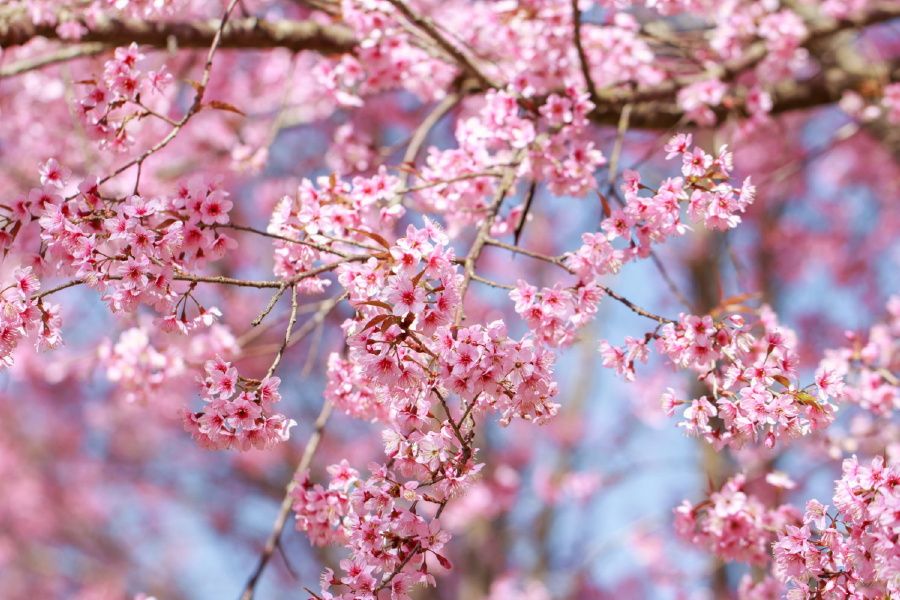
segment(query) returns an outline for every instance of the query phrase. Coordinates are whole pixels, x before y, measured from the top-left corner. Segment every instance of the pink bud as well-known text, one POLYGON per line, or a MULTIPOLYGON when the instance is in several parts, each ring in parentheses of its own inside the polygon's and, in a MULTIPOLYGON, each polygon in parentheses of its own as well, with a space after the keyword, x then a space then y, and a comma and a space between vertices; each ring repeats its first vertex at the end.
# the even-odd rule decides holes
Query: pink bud
POLYGON ((774 448, 775 444, 775 437, 774 432, 770 429, 765 438, 765 447, 770 450, 774 448))

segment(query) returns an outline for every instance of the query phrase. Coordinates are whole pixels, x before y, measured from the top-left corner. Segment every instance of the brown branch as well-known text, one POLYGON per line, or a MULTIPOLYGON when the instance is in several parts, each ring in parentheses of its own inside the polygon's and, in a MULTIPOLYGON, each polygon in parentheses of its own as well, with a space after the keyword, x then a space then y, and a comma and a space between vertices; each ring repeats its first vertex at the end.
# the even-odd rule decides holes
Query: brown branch
POLYGON ((282 359, 285 351, 291 340, 291 336, 296 319, 298 307, 297 296, 297 287, 295 284, 292 288, 292 308, 285 335, 285 339, 274 360, 267 373, 266 378, 270 377, 274 374, 282 359))
MULTIPOLYGON (((290 494, 298 485, 293 477, 288 485, 277 517, 272 530, 261 555, 259 563, 250 578, 241 596, 241 600, 252 600, 256 584, 279 542, 279 538, 289 515, 293 501, 290 494)), ((314 425, 314 429, 308 441, 301 459, 294 473, 301 474, 307 470, 320 442, 325 425, 331 410, 331 402, 325 401, 314 425)))
MULTIPOLYGON (((446 96, 425 118, 415 131, 410 141, 403 158, 404 167, 414 163, 416 158, 424 143, 425 139, 432 128, 436 125, 438 121, 458 104, 461 98, 461 94, 451 93, 446 96)), ((400 175, 400 188, 406 188, 410 174, 408 170, 403 170, 400 175)), ((394 199, 399 201, 400 193, 394 199)))
MULTIPOLYGON (((486 237, 485 244, 502 248, 539 260, 559 266, 569 272, 574 274, 574 270, 564 263, 564 257, 553 257, 537 253, 504 243, 490 237, 486 237)), ((598 288, 603 290, 608 295, 626 306, 634 312, 640 315, 651 319, 661 323, 675 323, 675 321, 659 316, 644 309, 628 300, 607 287, 597 283, 598 288)), ((482 282, 494 285, 494 283, 487 280, 482 280, 482 282)), ((496 285, 503 287, 501 283, 496 285)))
POLYGON ((490 231, 502 203, 513 184, 515 180, 515 167, 508 167, 492 201, 486 209, 486 214, 470 249, 465 259, 464 268, 464 278, 460 288, 460 304, 455 315, 455 325, 460 325, 464 315, 464 304, 465 296, 474 272, 475 264, 490 236, 490 231))
POLYGON ((418 14, 413 11, 401 0, 387 0, 394 7, 417 27, 422 30, 442 48, 459 65, 461 69, 468 72, 486 88, 500 89, 500 84, 494 81, 481 71, 479 67, 459 49, 439 32, 432 21, 427 17, 418 14))
MULTIPOLYGON (((654 88, 598 93, 596 107, 589 116, 594 123, 602 125, 617 125, 627 104, 635 104, 629 119, 631 129, 666 129, 677 125, 685 114, 675 102, 678 89, 691 82, 718 76, 729 81, 758 63, 760 52, 753 45, 741 61, 707 72, 703 72, 667 81, 654 88)), ((249 18, 230 20, 224 29, 219 44, 221 48, 265 48, 284 47, 295 51, 312 50, 327 54, 351 52, 357 43, 349 29, 339 25, 322 26, 312 21, 284 21, 270 22, 249 18)), ((134 41, 141 45, 168 48, 172 39, 181 48, 210 47, 217 31, 215 22, 205 21, 174 23, 108 19, 102 19, 81 39, 80 44, 98 42, 112 46, 129 44, 134 41)), ((849 73, 840 69, 827 69, 812 80, 783 82, 773 89, 773 115, 830 104, 839 101, 844 91, 858 88, 869 78, 869 74, 849 73)), ((445 50, 473 78, 463 86, 473 93, 499 87, 498 83, 491 80, 460 50, 438 31, 430 19, 414 14, 401 0, 391 0, 392 4, 445 50)), ((810 33, 803 46, 811 47, 842 31, 881 23, 900 17, 900 4, 885 4, 850 20, 810 23, 810 33)), ((20 45, 37 36, 58 39, 55 28, 45 24, 36 26, 24 16, 5 23, 0 22, 0 48, 20 45)), ((732 109, 721 106, 713 108, 717 123, 722 124, 730 114, 745 115, 744 99, 736 98, 732 109)), ((900 62, 889 63, 890 70, 900 67, 900 62)))
POLYGON ((581 14, 578 5, 579 0, 572 0, 573 24, 573 39, 579 58, 582 74, 584 78, 586 87, 591 99, 595 106, 600 104, 596 88, 590 73, 589 65, 586 54, 583 47, 581 36, 581 14))
POLYGON ((40 299, 44 297, 55 293, 59 291, 85 283, 84 280, 76 279, 46 290, 38 293, 33 296, 34 299, 40 299))
POLYGON ((62 47, 51 53, 35 57, 24 58, 0 69, 0 79, 16 75, 46 66, 63 62, 76 58, 96 55, 110 48, 105 42, 93 42, 72 46, 62 47))
MULTIPOLYGON (((287 20, 267 21, 254 18, 230 20, 222 32, 219 47, 227 49, 235 48, 258 49, 281 47, 296 51, 311 50, 327 54, 350 53, 357 43, 350 28, 342 26, 324 26, 310 20, 298 21, 287 20)), ((112 46, 126 46, 134 42, 140 45, 166 49, 170 47, 170 38, 180 48, 207 48, 211 46, 219 29, 218 21, 168 22, 100 18, 81 39, 80 43, 97 42, 112 46)), ((47 24, 36 25, 28 18, 23 16, 5 23, 0 22, 0 46, 5 48, 24 44, 36 37, 59 39, 55 26, 47 24)))
POLYGON ((185 274, 178 274, 174 275, 174 280, 202 283, 211 283, 229 285, 240 287, 269 288, 280 288, 289 286, 308 278, 313 277, 322 273, 332 271, 345 262, 356 262, 368 260, 370 255, 354 255, 345 259, 316 267, 287 279, 279 281, 261 281, 233 279, 221 276, 213 277, 196 276, 185 274))
POLYGON ((517 289, 516 286, 511 285, 503 284, 481 277, 474 273, 471 275, 471 279, 478 282, 494 287, 502 289, 513 290, 517 289))

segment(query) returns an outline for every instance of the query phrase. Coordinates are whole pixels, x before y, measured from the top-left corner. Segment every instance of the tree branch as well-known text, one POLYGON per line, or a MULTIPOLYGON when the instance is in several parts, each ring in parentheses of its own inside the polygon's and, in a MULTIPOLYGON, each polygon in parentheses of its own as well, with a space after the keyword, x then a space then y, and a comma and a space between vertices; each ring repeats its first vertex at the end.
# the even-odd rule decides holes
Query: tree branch
MULTIPOLYGON (((279 542, 279 538, 289 515, 293 501, 290 493, 298 486, 293 477, 287 487, 286 493, 280 507, 279 512, 263 551, 256 569, 250 578, 241 596, 241 600, 252 600, 256 584, 279 542)), ((315 423, 313 431, 308 441, 301 459, 294 473, 301 474, 308 469, 315 452, 321 439, 325 424, 331 411, 331 402, 325 401, 315 423)))
MULTIPOLYGON (((222 32, 218 48, 267 48, 284 47, 295 51, 310 50, 331 54, 351 52, 356 44, 352 31, 344 26, 324 26, 310 20, 298 21, 291 20, 267 21, 254 18, 229 20, 222 32)), ((132 43, 164 49, 170 47, 170 38, 180 48, 210 48, 220 26, 219 20, 184 22, 163 22, 99 18, 81 38, 80 43, 98 42, 112 46, 126 46, 132 43)), ((35 25, 27 16, 0 23, 0 47, 6 48, 24 44, 36 37, 60 39, 55 27, 47 24, 35 25)))
POLYGON ((107 44, 100 42, 93 42, 72 46, 65 46, 51 53, 42 56, 25 58, 15 62, 0 69, 0 79, 16 75, 46 66, 63 62, 80 57, 96 55, 110 48, 107 44))

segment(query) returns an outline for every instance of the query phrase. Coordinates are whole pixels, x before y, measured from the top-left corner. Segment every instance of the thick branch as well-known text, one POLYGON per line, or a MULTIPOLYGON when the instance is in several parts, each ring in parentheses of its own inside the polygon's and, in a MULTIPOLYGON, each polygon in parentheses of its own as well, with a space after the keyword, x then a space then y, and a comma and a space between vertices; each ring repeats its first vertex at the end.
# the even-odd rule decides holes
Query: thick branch
MULTIPOLYGON (((219 48, 267 48, 284 47, 295 51, 312 50, 327 54, 343 53, 352 51, 356 43, 352 33, 348 28, 340 26, 323 26, 313 21, 295 21, 287 20, 270 22, 253 18, 230 20, 225 27, 219 44, 219 48)), ((181 23, 110 19, 99 19, 82 38, 80 42, 99 42, 114 46, 126 46, 134 42, 140 45, 168 48, 173 44, 182 48, 207 48, 211 46, 220 24, 219 20, 185 22, 181 23)), ((35 25, 26 16, 4 23, 0 21, 0 47, 5 48, 23 44, 36 37, 59 39, 55 26, 45 24, 35 25)))

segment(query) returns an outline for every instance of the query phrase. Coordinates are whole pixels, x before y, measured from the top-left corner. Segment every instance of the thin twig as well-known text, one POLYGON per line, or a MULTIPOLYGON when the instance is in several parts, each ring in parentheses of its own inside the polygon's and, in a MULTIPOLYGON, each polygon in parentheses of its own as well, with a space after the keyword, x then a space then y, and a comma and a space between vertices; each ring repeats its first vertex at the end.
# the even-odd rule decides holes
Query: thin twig
POLYGON ((73 46, 63 47, 49 54, 38 57, 33 57, 17 61, 0 69, 0 79, 13 76, 50 65, 71 60, 75 58, 92 56, 100 53, 110 48, 107 44, 100 42, 94 42, 73 46))
POLYGON ((650 256, 661 275, 671 290, 682 304, 693 314, 696 314, 696 311, 687 299, 680 291, 656 253, 657 252, 651 250, 650 256))
POLYGON ((502 203, 513 184, 515 180, 515 168, 509 166, 497 190, 491 203, 487 208, 487 212, 465 260, 464 273, 464 279, 460 286, 460 303, 455 316, 455 325, 459 325, 463 320, 464 299, 474 272, 475 264, 489 238, 490 231, 502 203))
MULTIPOLYGON (((237 225, 232 223, 221 225, 216 224, 215 228, 228 228, 253 233, 258 235, 291 243, 307 246, 323 252, 347 258, 352 255, 334 249, 328 246, 305 240, 301 240, 293 239, 288 237, 270 233, 266 231, 244 226, 237 225)), ((345 241, 343 240, 335 240, 338 241, 345 241)))
MULTIPOLYGON (((338 304, 349 296, 349 292, 344 292, 340 295, 332 298, 321 303, 320 307, 312 317, 303 323, 303 324, 292 337, 288 347, 291 347, 303 340, 316 327, 323 322, 325 318, 338 304)), ((280 348, 280 345, 271 344, 249 348, 242 352, 242 356, 246 357, 265 354, 276 351, 280 348)))
POLYGON ((324 324, 321 320, 315 327, 312 341, 311 341, 308 355, 300 375, 300 380, 306 380, 315 364, 318 353, 318 350, 324 330, 324 324))
POLYGON ((268 303, 260 313, 259 316, 250 324, 254 327, 258 326, 272 310, 277 302, 286 290, 286 286, 282 285, 272 297, 268 303))
MULTIPOLYGON (((431 129, 439 122, 441 118, 445 115, 457 105, 461 99, 461 95, 456 93, 451 93, 444 97, 444 99, 430 112, 416 129, 410 141, 403 158, 403 163, 404 167, 414 164, 416 158, 423 145, 426 138, 431 129)), ((410 172, 405 169, 401 173, 399 187, 404 189, 407 185, 410 172)), ((394 199, 394 203, 399 202, 400 197, 399 193, 394 199)))
POLYGON ((624 138, 628 128, 631 112, 634 105, 629 103, 624 106, 619 120, 616 139, 609 163, 609 188, 611 193, 613 191, 617 175, 618 164, 624 142, 624 138))
POLYGON ((581 69, 590 98, 595 106, 600 106, 600 99, 598 98, 596 88, 591 76, 588 61, 583 46, 581 36, 581 16, 578 4, 579 0, 572 0, 573 24, 573 34, 574 42, 579 58, 581 69))
MULTIPOLYGON (((252 600, 256 585, 275 549, 279 542, 280 535, 285 525, 293 503, 291 493, 298 485, 292 476, 292 478, 286 489, 286 493, 282 502, 276 519, 257 566, 250 578, 241 596, 241 600, 252 600)), ((304 473, 308 468, 320 442, 325 425, 331 410, 331 402, 325 401, 314 425, 313 431, 308 441, 301 459, 294 473, 296 475, 304 473)))
POLYGON ((223 31, 233 10, 237 4, 238 0, 231 0, 224 13, 209 50, 200 83, 196 85, 196 95, 190 108, 184 116, 162 140, 146 151, 139 157, 128 162, 117 170, 98 181, 98 186, 136 165, 140 166, 149 157, 169 144, 178 134, 191 117, 203 109, 203 97, 210 78, 213 59, 222 37, 223 31))
POLYGON ((272 377, 281 361, 285 351, 291 340, 291 336, 296 319, 298 306, 297 299, 297 287, 295 284, 292 288, 292 307, 290 316, 285 335, 285 339, 275 359, 267 372, 266 378, 272 377))
POLYGON ((426 33, 444 50, 456 61, 463 70, 467 71, 482 83, 485 88, 499 89, 500 85, 484 74, 479 67, 438 31, 430 19, 414 12, 401 0, 388 0, 398 11, 426 33))
POLYGON ((512 290, 518 289, 512 285, 503 284, 490 280, 481 277, 474 273, 471 275, 471 279, 478 282, 494 287, 503 289, 512 290))
MULTIPOLYGON (((564 257, 553 257, 533 252, 501 242, 492 238, 485 239, 486 244, 502 248, 540 260, 554 264, 574 274, 574 270, 564 263, 564 257)), ((660 323, 674 323, 674 321, 647 311, 605 286, 597 284, 598 288, 603 290, 608 295, 625 305, 634 312, 640 315, 654 320, 660 323)), ((502 283, 497 285, 502 287, 502 283)))

